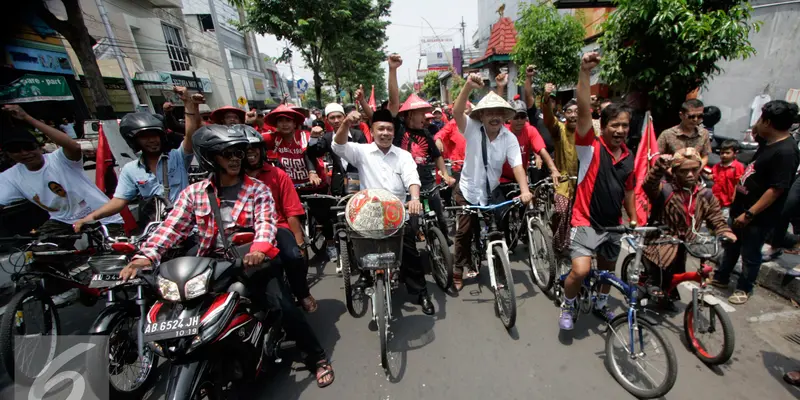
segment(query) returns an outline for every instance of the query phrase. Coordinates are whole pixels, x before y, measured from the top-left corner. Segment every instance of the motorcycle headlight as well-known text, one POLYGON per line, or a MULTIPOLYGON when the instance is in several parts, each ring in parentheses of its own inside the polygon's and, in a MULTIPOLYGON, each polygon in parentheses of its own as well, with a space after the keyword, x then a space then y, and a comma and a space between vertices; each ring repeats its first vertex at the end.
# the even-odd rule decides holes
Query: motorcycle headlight
POLYGON ((165 300, 172 301, 180 301, 180 296, 177 284, 171 281, 160 276, 158 276, 156 282, 159 289, 160 294, 165 300))
POLYGON ((185 286, 185 294, 186 300, 190 300, 206 293, 207 291, 207 286, 208 282, 212 269, 208 268, 207 270, 200 274, 194 277, 187 282, 185 286))

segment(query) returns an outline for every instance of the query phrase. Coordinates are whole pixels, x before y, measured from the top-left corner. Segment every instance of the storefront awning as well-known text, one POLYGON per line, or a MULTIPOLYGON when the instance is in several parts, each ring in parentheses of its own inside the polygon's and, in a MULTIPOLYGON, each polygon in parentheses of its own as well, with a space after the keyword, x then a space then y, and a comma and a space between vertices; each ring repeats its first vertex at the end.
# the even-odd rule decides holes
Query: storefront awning
POLYGON ((74 100, 65 78, 61 76, 26 74, 10 84, 6 86, 0 87, 0 104, 19 103, 26 103, 42 101, 63 101, 74 100))

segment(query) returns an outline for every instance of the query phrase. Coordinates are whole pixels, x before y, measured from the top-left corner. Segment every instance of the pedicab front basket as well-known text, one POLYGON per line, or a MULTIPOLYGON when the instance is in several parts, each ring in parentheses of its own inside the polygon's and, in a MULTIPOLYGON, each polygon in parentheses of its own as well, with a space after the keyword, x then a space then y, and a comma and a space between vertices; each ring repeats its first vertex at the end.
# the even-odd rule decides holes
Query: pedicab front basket
POLYGON ((347 225, 354 258, 359 268, 368 270, 385 269, 400 266, 403 243, 403 230, 406 219, 406 212, 403 202, 390 192, 382 189, 367 189, 358 192, 348 201, 345 211, 345 218, 347 225))

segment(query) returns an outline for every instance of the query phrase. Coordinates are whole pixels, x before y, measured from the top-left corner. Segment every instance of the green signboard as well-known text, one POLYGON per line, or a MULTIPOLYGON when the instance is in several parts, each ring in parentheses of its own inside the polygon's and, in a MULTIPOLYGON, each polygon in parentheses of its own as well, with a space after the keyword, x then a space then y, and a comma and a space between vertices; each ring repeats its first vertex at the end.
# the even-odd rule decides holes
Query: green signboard
POLYGON ((27 74, 9 84, 0 87, 0 104, 17 103, 26 103, 42 101, 65 101, 74 99, 65 78, 60 76, 48 76, 27 74))

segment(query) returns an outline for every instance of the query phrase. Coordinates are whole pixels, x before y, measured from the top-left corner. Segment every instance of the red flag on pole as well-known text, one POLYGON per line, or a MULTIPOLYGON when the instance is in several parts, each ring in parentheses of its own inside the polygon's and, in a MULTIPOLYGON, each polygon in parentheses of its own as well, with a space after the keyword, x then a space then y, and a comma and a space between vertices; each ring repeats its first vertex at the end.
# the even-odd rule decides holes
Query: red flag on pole
MULTIPOLYGON (((102 123, 100 123, 96 157, 96 184, 99 189, 111 197, 107 192, 106 184, 106 178, 107 174, 115 174, 113 167, 113 155, 104 134, 102 123)), ((123 219, 125 232, 129 234, 136 229, 137 225, 133 215, 126 205, 120 213, 123 219)))
POLYGON ((374 85, 372 85, 372 89, 368 104, 374 112, 375 110, 376 112, 376 105, 375 96, 374 85))
POLYGON ((655 158, 659 156, 658 146, 652 119, 649 112, 645 115, 645 125, 635 159, 634 172, 636 181, 635 192, 637 219, 638 226, 644 226, 651 210, 651 206, 647 196, 642 189, 642 185, 649 171, 650 166, 653 165, 655 158))

